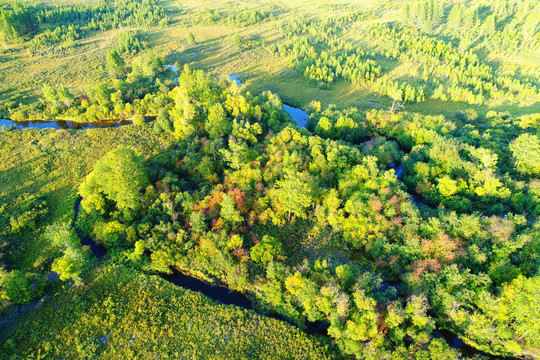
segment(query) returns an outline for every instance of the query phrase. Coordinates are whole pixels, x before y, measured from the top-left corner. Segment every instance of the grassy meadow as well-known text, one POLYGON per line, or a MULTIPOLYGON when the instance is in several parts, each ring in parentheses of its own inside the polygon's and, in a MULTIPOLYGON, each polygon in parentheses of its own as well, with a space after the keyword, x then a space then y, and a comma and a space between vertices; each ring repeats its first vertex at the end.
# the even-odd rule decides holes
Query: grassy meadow
MULTIPOLYGON (((371 19, 354 23, 340 30, 340 37, 357 46, 377 52, 379 45, 368 38, 366 28, 375 23, 395 23, 400 17, 399 11, 387 1, 375 4, 367 1, 356 2, 338 1, 333 2, 287 1, 276 3, 267 1, 247 2, 226 2, 175 1, 167 0, 162 2, 170 18, 170 25, 158 28, 151 27, 140 29, 146 35, 148 47, 164 58, 164 63, 186 65, 196 69, 202 69, 214 75, 241 74, 246 90, 256 94, 267 89, 277 93, 286 101, 297 106, 305 107, 313 100, 320 101, 322 105, 355 106, 363 110, 386 109, 391 106, 392 100, 375 92, 365 85, 357 86, 339 79, 329 90, 322 90, 318 86, 307 83, 292 67, 285 57, 273 55, 266 47, 271 44, 278 44, 286 40, 279 28, 299 17, 311 18, 315 21, 341 16, 352 11, 378 14, 371 19), (275 16, 254 25, 242 27, 218 23, 200 24, 196 22, 198 12, 208 9, 218 9, 225 13, 248 9, 259 9, 271 11, 275 16), (230 40, 235 33, 245 41, 241 48, 233 45, 230 40), (186 37, 191 32, 196 40, 196 44, 188 44, 186 37)), ((0 54, 0 75, 6 80, 0 84, 0 90, 5 100, 13 104, 33 102, 39 97, 43 83, 53 86, 67 86, 73 93, 78 94, 95 84, 109 79, 103 61, 107 51, 113 49, 117 35, 126 29, 114 29, 105 31, 93 31, 77 43, 76 47, 61 51, 57 49, 32 55, 25 48, 24 43, 8 44, 0 54)), ((415 104, 407 104, 405 110, 429 114, 450 114, 465 107, 484 115, 488 110, 507 111, 517 115, 540 111, 538 99, 515 103, 499 100, 481 106, 449 101, 430 100, 415 104)), ((534 79, 539 70, 540 56, 536 51, 526 50, 511 57, 478 49, 479 57, 502 74, 515 74, 534 79)), ((400 64, 383 58, 376 59, 388 73, 389 79, 408 79, 416 64, 404 62, 400 64)), ((126 56, 126 63, 130 64, 131 56, 126 56)), ((90 1, 78 1, 75 3, 93 3, 90 1)))
POLYGON ((538 160, 540 156, 540 21, 533 12, 540 6, 522 0, 406 0, 253 0, 20 0, 21 8, 11 0, 0 0, 0 116, 16 120, 68 119, 76 121, 133 120, 134 125, 86 130, 0 129, 0 359, 438 359, 491 359, 493 355, 540 360, 540 323, 531 309, 537 307, 540 193, 538 160), (250 295, 257 311, 226 305, 171 283, 153 273, 172 268, 250 295), (283 110, 283 103, 305 109, 311 117, 307 128, 299 129, 283 110), (106 246, 108 254, 96 260, 79 242, 81 233, 106 246), (325 325, 327 336, 309 335, 299 329, 310 323, 325 325), (237 74, 243 87, 215 79, 237 74), (33 28, 23 32, 26 13, 35 14, 33 28), (74 222, 78 196, 84 197, 79 218, 74 222), (162 65, 174 65, 183 73, 176 76, 162 65), (279 314, 298 326, 270 317, 266 313, 279 314), (8 26, 19 16, 20 29, 8 26), (453 346, 455 338, 470 347, 453 346))

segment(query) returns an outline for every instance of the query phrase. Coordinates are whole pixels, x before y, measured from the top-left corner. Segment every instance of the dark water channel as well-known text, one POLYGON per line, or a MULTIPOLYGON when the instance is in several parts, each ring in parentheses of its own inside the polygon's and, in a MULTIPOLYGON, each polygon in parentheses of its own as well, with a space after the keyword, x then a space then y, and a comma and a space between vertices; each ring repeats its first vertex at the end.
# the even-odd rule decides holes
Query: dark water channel
MULTIPOLYGON (((280 315, 275 313, 266 313, 258 310, 253 301, 243 294, 238 292, 232 291, 223 286, 213 285, 191 276, 182 273, 174 269, 171 274, 156 274, 163 279, 183 288, 199 292, 210 298, 226 305, 234 305, 246 309, 255 311, 261 315, 274 318, 294 326, 311 335, 320 335, 327 336, 327 332, 328 324, 321 321, 310 323, 303 329, 293 322, 288 320, 280 315)), ((107 251, 105 247, 94 240, 86 236, 79 230, 76 231, 83 245, 89 246, 91 251, 97 258, 101 258, 106 255, 107 251)), ((78 216, 82 198, 79 197, 74 207, 75 213, 75 222, 78 216)))
MULTIPOLYGON (((264 316, 268 316, 283 321, 298 328, 299 326, 278 314, 270 314, 259 311, 253 302, 242 293, 234 292, 223 286, 213 285, 175 270, 170 274, 159 274, 163 279, 183 288, 199 292, 210 298, 226 305, 232 305, 255 311, 264 316)), ((90 129, 116 127, 132 124, 132 121, 122 121, 118 122, 104 121, 84 123, 69 121, 29 121, 17 122, 6 119, 0 119, 0 128, 4 126, 19 129, 31 128, 42 129, 50 128, 57 129, 90 129)), ((449 332, 445 331, 440 333, 453 348, 460 349, 464 355, 485 354, 473 348, 464 345, 460 339, 449 332)), ((294 107, 287 104, 283 104, 284 109, 296 123, 298 127, 305 128, 310 115, 299 108, 294 107)), ((98 258, 105 257, 107 249, 93 239, 86 236, 78 229, 77 233, 83 245, 88 246, 94 255, 98 258)), ((309 323, 302 330, 308 334, 327 336, 328 324, 321 321, 309 323)), ((411 193, 413 203, 418 206, 426 204, 426 200, 411 193)), ((82 198, 80 196, 74 207, 76 220, 78 215, 82 198)), ((397 178, 402 177, 403 169, 398 163, 398 167, 390 166, 395 169, 397 178)), ((230 79, 240 86, 239 75, 227 75, 230 79)), ((173 65, 164 65, 176 74, 179 73, 173 65)))
POLYGON ((119 121, 108 121, 86 122, 79 122, 59 120, 49 121, 15 121, 7 119, 0 119, 0 128, 5 127, 9 128, 13 127, 16 129, 25 129, 29 128, 40 129, 46 129, 50 128, 57 129, 84 129, 113 128, 120 127, 120 126, 132 124, 132 121, 127 120, 119 121))
MULTIPOLYGON (((271 317, 284 322, 301 330, 310 335, 317 335, 328 336, 327 331, 329 325, 321 321, 307 323, 305 328, 301 328, 293 322, 276 313, 266 313, 259 310, 255 303, 242 293, 232 291, 223 286, 213 285, 191 276, 182 273, 177 270, 173 270, 171 274, 157 274, 163 279, 177 286, 194 291, 196 291, 214 300, 226 305, 234 305, 245 309, 252 310, 263 316, 271 317)), ((445 330, 438 331, 439 337, 443 337, 452 348, 457 349, 465 356, 469 357, 480 354, 486 358, 491 359, 495 358, 464 344, 462 340, 450 332, 445 330)), ((105 256, 107 252, 106 248, 92 239, 83 235, 78 229, 77 233, 80 238, 83 245, 89 246, 91 251, 97 258, 101 258, 105 256)), ((82 198, 79 197, 74 207, 76 220, 79 213, 80 205, 82 198)))

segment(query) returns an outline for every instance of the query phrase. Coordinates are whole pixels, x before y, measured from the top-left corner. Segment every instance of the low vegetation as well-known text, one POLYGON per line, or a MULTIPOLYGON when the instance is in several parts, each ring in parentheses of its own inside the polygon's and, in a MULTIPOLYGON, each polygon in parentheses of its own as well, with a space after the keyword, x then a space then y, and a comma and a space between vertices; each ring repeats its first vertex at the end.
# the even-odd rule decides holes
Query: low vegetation
POLYGON ((0 129, 0 357, 8 359, 107 358, 445 359, 540 358, 539 278, 540 226, 540 68, 539 4, 523 0, 339 2, 218 2, 147 0, 0 1, 0 117, 17 121, 131 122, 125 126, 84 130, 0 129), (253 310, 220 304, 164 280, 174 270, 247 295, 253 310), (301 107, 311 115, 302 129, 285 111, 284 102, 301 107), (238 74, 243 85, 228 80, 226 74, 238 74))

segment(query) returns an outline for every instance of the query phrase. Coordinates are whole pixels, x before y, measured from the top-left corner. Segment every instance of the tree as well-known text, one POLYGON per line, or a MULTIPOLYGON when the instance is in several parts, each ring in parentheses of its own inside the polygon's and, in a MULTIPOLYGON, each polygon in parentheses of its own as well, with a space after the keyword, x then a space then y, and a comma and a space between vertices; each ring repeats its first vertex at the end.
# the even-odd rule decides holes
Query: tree
POLYGON ((274 238, 268 235, 264 235, 262 240, 258 243, 251 249, 250 256, 251 260, 255 262, 265 264, 284 255, 281 242, 274 238))
POLYGON ((302 174, 296 170, 286 169, 284 179, 276 182, 276 194, 278 200, 288 213, 288 220, 290 223, 291 213, 301 218, 306 218, 305 210, 311 203, 312 199, 310 187, 302 177, 302 174))
POLYGON ((222 136, 226 134, 230 131, 230 121, 227 120, 225 109, 223 107, 220 103, 215 103, 209 108, 207 120, 205 128, 209 135, 213 139, 217 139, 222 136))
POLYGON ((195 45, 196 43, 196 41, 194 36, 190 31, 186 36, 186 40, 188 45, 195 45))
POLYGON ((89 261, 88 253, 79 247, 68 247, 65 251, 63 256, 54 260, 51 269, 59 274, 61 280, 65 280, 72 279, 79 283, 80 279, 79 276, 82 270, 89 261))
POLYGON ((45 84, 42 88, 42 92, 44 97, 47 101, 51 103, 55 106, 58 106, 58 95, 56 90, 50 86, 45 84))
POLYGON ((493 35, 496 31, 496 23, 494 15, 493 14, 489 16, 488 16, 485 21, 483 25, 482 30, 483 35, 489 36, 493 35))
POLYGON ((453 28, 457 29, 461 27, 463 22, 463 10, 460 4, 458 4, 453 6, 448 16, 448 25, 453 28))
POLYGON ((515 168, 522 173, 530 175, 540 174, 540 140, 537 135, 535 135, 524 133, 509 144, 509 148, 513 155, 512 160, 515 168))
POLYGON ((108 72, 111 77, 115 78, 121 76, 125 74, 124 67, 125 63, 121 56, 120 56, 116 50, 108 50, 106 57, 106 67, 108 72))
POLYGON ((69 222, 61 222, 59 221, 47 227, 44 234, 44 237, 58 248, 63 249, 70 247, 76 246, 80 244, 79 238, 77 236, 73 228, 69 222))
POLYGON ((2 297, 15 303, 20 304, 29 302, 31 298, 31 285, 29 281, 23 273, 19 270, 14 270, 3 279, 1 284, 2 288, 2 297))
POLYGON ((195 211, 191 213, 190 218, 190 227, 191 231, 197 234, 202 234, 206 229, 205 217, 203 213, 199 211, 195 211))
POLYGON ((133 125, 140 126, 144 125, 145 124, 145 120, 144 116, 143 116, 139 114, 135 114, 132 119, 132 121, 133 125))
POLYGON ((527 18, 522 27, 521 33, 525 41, 529 41, 532 40, 535 35, 539 30, 540 21, 537 15, 538 14, 530 14, 527 18))
POLYGON ((63 86, 58 89, 56 93, 59 101, 63 102, 66 106, 66 107, 70 108, 73 102, 73 96, 66 87, 63 86))
POLYGON ((446 197, 450 197, 456 193, 458 189, 457 182, 449 177, 448 176, 444 176, 444 177, 438 179, 439 185, 438 183, 437 188, 442 195, 446 197))
POLYGON ((237 33, 236 33, 232 36, 232 40, 231 41, 233 46, 234 46, 239 49, 243 49, 242 48, 244 45, 244 39, 237 33))
POLYGON ((247 158, 249 151, 248 147, 245 143, 241 143, 231 138, 229 141, 229 149, 221 149, 219 150, 223 157, 226 162, 228 162, 231 167, 236 170, 239 170, 241 166, 247 158))
POLYGON ((479 196, 490 195, 496 191, 502 184, 499 180, 495 178, 494 173, 497 163, 498 155, 485 148, 477 148, 472 151, 471 155, 479 161, 483 168, 483 169, 479 171, 476 177, 478 182, 481 183, 480 185, 475 191, 479 196))
POLYGON ((103 195, 108 199, 114 201, 120 210, 135 209, 139 208, 141 204, 140 191, 145 188, 149 183, 144 164, 144 159, 139 155, 130 147, 121 146, 116 149, 111 151, 98 161, 95 166, 93 171, 89 174, 79 188, 79 193, 83 198, 82 205, 85 210, 90 211, 96 211, 95 202, 102 203, 99 199, 103 195))
POLYGON ((240 221, 243 219, 239 212, 235 208, 235 204, 233 198, 229 194, 225 194, 222 201, 221 206, 221 210, 220 214, 222 218, 226 221, 230 223, 235 223, 240 221))

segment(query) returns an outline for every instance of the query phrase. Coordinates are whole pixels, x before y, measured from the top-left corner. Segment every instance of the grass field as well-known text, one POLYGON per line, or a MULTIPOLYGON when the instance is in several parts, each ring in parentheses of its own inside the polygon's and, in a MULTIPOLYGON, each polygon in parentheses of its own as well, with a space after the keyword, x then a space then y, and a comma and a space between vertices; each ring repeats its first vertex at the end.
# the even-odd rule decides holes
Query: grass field
MULTIPOLYGON (((286 1, 276 4, 268 1, 246 2, 241 1, 226 3, 221 2, 179 1, 162 1, 171 18, 171 24, 164 28, 142 29, 148 35, 149 47, 165 59, 165 63, 189 64, 193 68, 202 69, 218 76, 234 73, 242 74, 247 90, 255 93, 265 90, 273 90, 288 102, 300 106, 305 106, 313 100, 319 100, 323 105, 357 106, 362 109, 387 108, 392 104, 389 98, 375 93, 365 86, 360 87, 344 82, 333 84, 330 90, 322 90, 305 82, 284 59, 270 54, 261 44, 278 43, 284 39, 278 27, 297 18, 300 14, 318 20, 352 11, 369 11, 376 8, 381 17, 353 24, 345 29, 341 37, 369 49, 376 49, 377 45, 367 40, 364 34, 367 26, 374 22, 394 21, 400 14, 385 2, 376 4, 366 1, 357 2, 339 1, 323 4, 310 1, 286 1), (276 14, 275 19, 251 26, 243 27, 227 26, 223 24, 193 25, 196 11, 207 9, 219 9, 223 12, 246 8, 271 9, 276 14), (240 49, 232 45, 229 40, 237 32, 245 41, 245 47, 240 49), (188 46, 186 36, 190 31, 198 43, 188 46)), ((111 30, 103 32, 95 32, 85 39, 78 41, 78 46, 63 52, 49 52, 38 55, 30 55, 23 44, 10 44, 0 55, 0 76, 6 80, 0 84, 0 93, 4 99, 15 104, 33 102, 40 93, 43 84, 68 86, 74 93, 79 93, 91 86, 108 79, 104 66, 106 50, 114 48, 114 39, 123 30, 111 30)), ((458 103, 435 101, 428 101, 418 104, 408 105, 404 110, 432 114, 445 114, 466 108, 473 108, 482 115, 491 108, 501 111, 508 110, 515 114, 522 114, 540 111, 540 103, 536 101, 517 103, 494 102, 485 106, 474 106, 458 103)), ((519 69, 518 75, 526 78, 539 73, 540 55, 533 51, 525 51, 514 57, 503 57, 498 54, 478 51, 480 57, 503 74, 514 73, 519 69)), ((380 65, 389 69, 388 75, 390 79, 408 78, 412 64, 385 64, 383 60, 380 65)), ((81 4, 92 1, 81 0, 81 4)), ((43 4, 52 4, 44 0, 43 4)))
POLYGON ((330 345, 327 339, 306 335, 299 330, 281 321, 258 315, 254 312, 236 307, 219 304, 198 293, 175 286, 156 276, 144 275, 135 270, 108 265, 102 265, 91 271, 85 279, 85 286, 62 289, 36 304, 14 323, 7 324, 9 337, 0 343, 0 356, 4 359, 145 359, 329 359, 337 357, 336 349, 330 345))
POLYGON ((106 153, 122 144, 134 147, 147 157, 157 154, 169 145, 171 140, 154 136, 150 125, 141 126, 127 126, 116 128, 81 130, 40 130, 30 129, 0 132, 0 189, 0 202, 5 205, 1 213, 6 219, 13 213, 17 212, 21 199, 30 194, 37 194, 47 202, 47 213, 41 227, 24 229, 16 238, 4 238, 10 248, 2 250, 11 263, 26 271, 41 270, 47 267, 51 256, 51 245, 43 241, 41 237, 45 226, 59 220, 71 220, 74 215, 73 207, 77 197, 78 186, 93 167, 94 163, 106 153))

